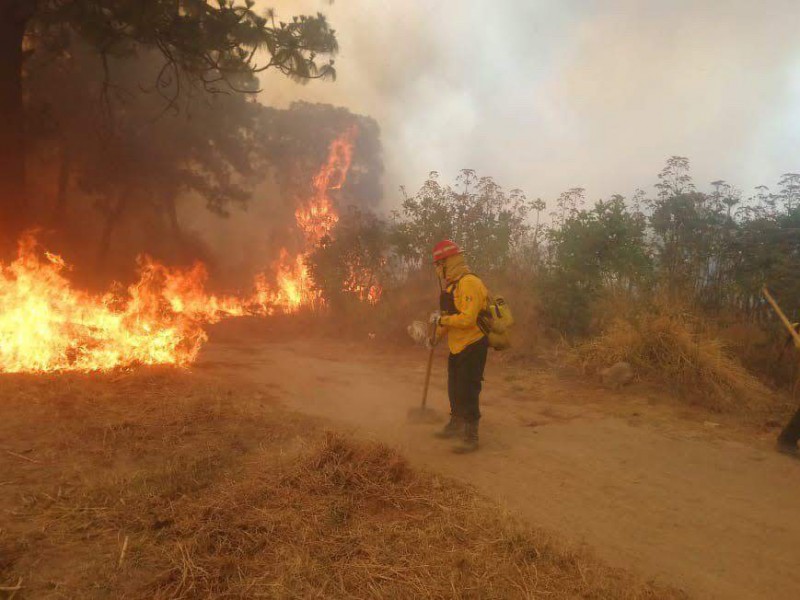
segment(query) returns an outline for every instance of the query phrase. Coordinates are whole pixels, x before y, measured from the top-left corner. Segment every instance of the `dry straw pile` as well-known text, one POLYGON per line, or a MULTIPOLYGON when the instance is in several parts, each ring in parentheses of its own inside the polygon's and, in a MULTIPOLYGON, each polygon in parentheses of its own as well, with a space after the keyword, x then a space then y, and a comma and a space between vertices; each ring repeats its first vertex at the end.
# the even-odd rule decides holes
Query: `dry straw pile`
POLYGON ((646 313, 627 318, 613 319, 601 335, 576 347, 576 357, 585 369, 593 372, 619 361, 629 362, 637 373, 669 384, 690 400, 713 410, 724 412, 744 412, 760 410, 772 403, 770 390, 753 375, 727 350, 720 340, 705 333, 697 322, 686 313, 661 309, 652 314, 646 313))

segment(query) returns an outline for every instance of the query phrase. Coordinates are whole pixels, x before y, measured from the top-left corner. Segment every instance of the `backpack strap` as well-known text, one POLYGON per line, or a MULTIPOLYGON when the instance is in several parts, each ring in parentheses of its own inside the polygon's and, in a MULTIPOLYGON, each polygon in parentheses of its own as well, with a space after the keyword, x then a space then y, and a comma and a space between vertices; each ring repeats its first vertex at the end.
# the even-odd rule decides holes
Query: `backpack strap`
POLYGON ((449 293, 454 293, 462 279, 470 275, 472 275, 472 273, 468 273, 464 275, 463 275, 454 281, 453 282, 449 282, 446 289, 450 291, 449 293))

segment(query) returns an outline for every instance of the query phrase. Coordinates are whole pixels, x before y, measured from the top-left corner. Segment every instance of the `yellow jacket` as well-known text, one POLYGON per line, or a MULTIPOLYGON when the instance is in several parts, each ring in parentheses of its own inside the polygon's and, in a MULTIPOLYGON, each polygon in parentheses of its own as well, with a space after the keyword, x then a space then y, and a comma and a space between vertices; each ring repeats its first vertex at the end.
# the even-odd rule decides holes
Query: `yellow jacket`
POLYGON ((465 275, 455 282, 448 285, 447 292, 453 292, 455 304, 458 314, 442 316, 439 322, 441 326, 440 333, 443 329, 447 333, 449 350, 453 354, 458 354, 467 346, 481 339, 485 335, 478 326, 477 321, 479 312, 487 306, 488 296, 488 290, 480 279, 475 275, 470 273, 465 275))

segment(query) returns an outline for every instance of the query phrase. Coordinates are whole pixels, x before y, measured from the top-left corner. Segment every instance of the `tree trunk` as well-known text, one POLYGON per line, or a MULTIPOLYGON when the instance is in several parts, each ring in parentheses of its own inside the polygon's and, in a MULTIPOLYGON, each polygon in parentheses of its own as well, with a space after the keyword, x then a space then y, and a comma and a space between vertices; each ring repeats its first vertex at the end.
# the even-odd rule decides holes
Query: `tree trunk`
POLYGON ((179 248, 182 248, 183 242, 183 237, 178 218, 176 203, 174 195, 170 195, 165 198, 165 205, 169 220, 171 232, 179 248))
POLYGON ((22 95, 23 40, 26 27, 35 10, 36 1, 32 0, 0 0, 0 222, 2 242, 13 245, 20 232, 30 224, 29 208, 26 194, 24 113, 22 95))
POLYGON ((178 260, 182 261, 189 258, 186 247, 185 240, 181 229, 177 211, 176 198, 177 194, 167 193, 163 198, 163 205, 168 218, 171 237, 171 241, 177 253, 178 260))
POLYGON ((100 242, 98 250, 97 261, 98 270, 102 270, 105 265, 110 247, 112 235, 124 212, 128 201, 128 190, 120 192, 114 205, 107 215, 103 228, 100 242))
POLYGON ((71 153, 66 139, 61 141, 61 153, 60 158, 59 173, 55 203, 53 213, 53 221, 55 226, 59 228, 63 228, 66 215, 67 198, 71 171, 71 153))

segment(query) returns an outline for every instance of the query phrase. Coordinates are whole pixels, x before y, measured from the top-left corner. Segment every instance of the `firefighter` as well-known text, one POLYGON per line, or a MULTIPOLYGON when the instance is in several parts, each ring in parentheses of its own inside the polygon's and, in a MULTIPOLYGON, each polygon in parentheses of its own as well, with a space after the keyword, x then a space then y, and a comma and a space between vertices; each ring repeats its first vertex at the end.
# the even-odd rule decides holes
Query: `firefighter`
MULTIPOLYGON (((800 439, 800 408, 799 408, 782 431, 777 440, 777 448, 780 452, 800 458, 800 451, 798 448, 798 442, 800 439)), ((800 343, 794 337, 790 335, 781 354, 782 358, 783 352, 794 342, 798 350, 800 350, 800 343)), ((793 323, 792 325, 796 332, 800 332, 800 323, 793 323)), ((794 388, 797 389, 797 383, 794 388)))
POLYGON ((479 315, 488 305, 488 291, 482 281, 469 270, 460 247, 451 240, 443 240, 433 248, 433 259, 441 290, 439 310, 431 315, 431 323, 436 325, 437 339, 446 332, 449 346, 448 369, 448 394, 450 405, 450 420, 443 430, 437 433, 437 437, 448 439, 461 438, 461 444, 454 449, 458 453, 474 452, 478 447, 478 423, 480 418, 479 399, 489 344, 487 336, 479 325, 479 315))

